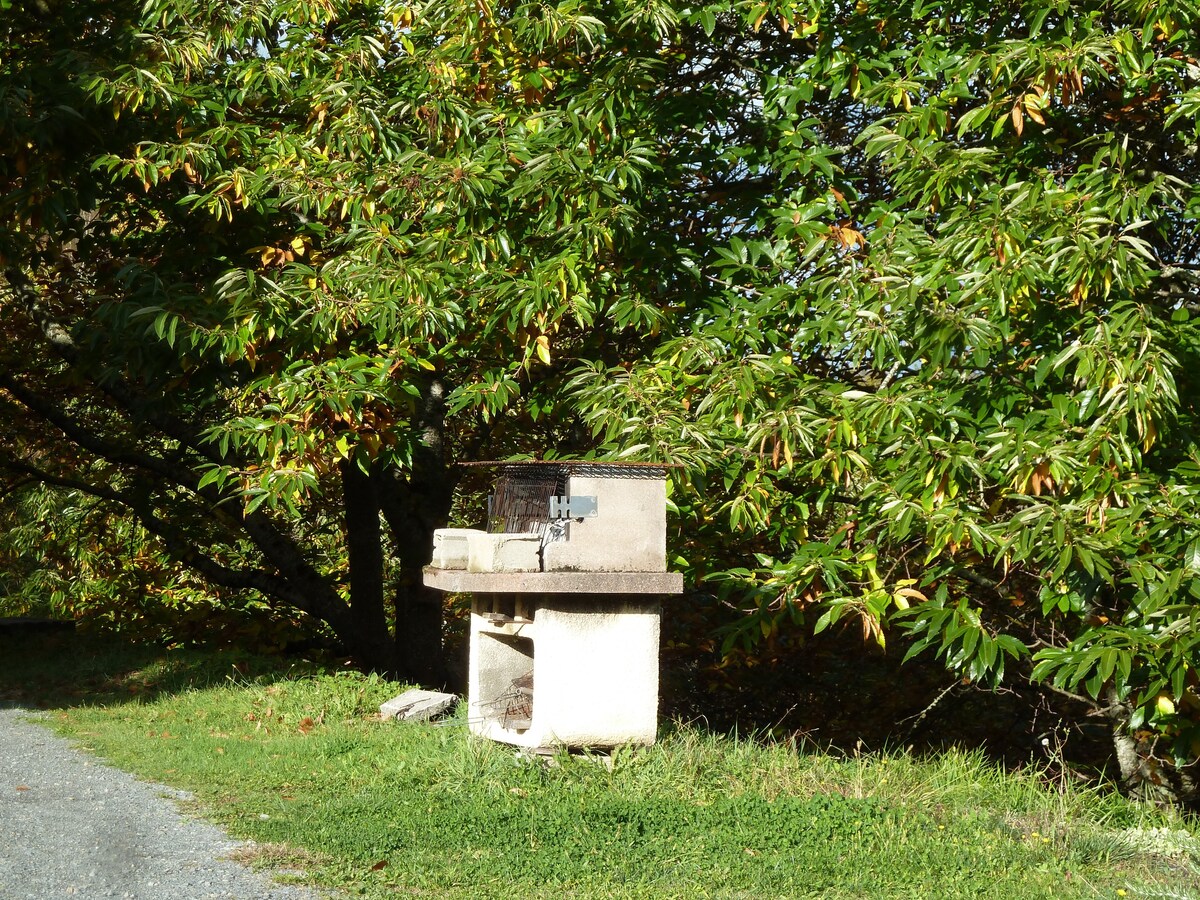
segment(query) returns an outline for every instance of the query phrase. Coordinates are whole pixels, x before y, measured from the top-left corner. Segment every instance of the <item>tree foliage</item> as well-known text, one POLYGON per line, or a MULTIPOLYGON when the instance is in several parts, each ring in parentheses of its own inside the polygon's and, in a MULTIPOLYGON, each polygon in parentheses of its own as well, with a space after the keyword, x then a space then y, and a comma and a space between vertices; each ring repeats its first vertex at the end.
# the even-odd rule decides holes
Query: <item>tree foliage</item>
MULTIPOLYGON (((684 527, 710 536, 690 558, 707 584, 747 610, 727 646, 756 642, 802 620, 819 630, 852 620, 880 644, 896 629, 910 637, 911 653, 934 653, 959 674, 982 685, 1025 677, 1095 699, 1097 712, 1173 739, 1149 751, 1184 762, 1197 756, 1200 565, 1200 459, 1195 445, 1200 184, 1200 10, 1192 3, 894 3, 858 2, 707 7, 691 18, 720 47, 745 46, 737 79, 757 126, 752 141, 731 140, 723 149, 723 171, 763 185, 755 203, 700 265, 709 280, 725 288, 689 330, 629 373, 593 367, 575 381, 581 395, 606 393, 592 420, 614 447, 622 442, 609 417, 666 451, 684 433, 695 435, 696 500, 684 527), (783 40, 795 49, 782 64, 768 52, 783 40)), ((1157 760, 1148 758, 1140 771, 1157 779, 1157 760)))
POLYGON ((667 314, 662 272, 676 251, 643 213, 664 202, 661 138, 640 122, 659 68, 659 26, 628 11, 607 24, 571 6, 481 10, 456 4, 289 2, 209 6, 164 2, 42 3, 5 19, 3 114, 7 342, 0 386, 9 417, 3 462, 14 478, 32 478, 131 512, 162 548, 218 586, 256 591, 327 621, 365 664, 429 678, 437 670, 441 598, 419 584, 433 528, 446 519, 454 478, 448 459, 546 446, 570 449, 571 419, 555 414, 565 370, 576 357, 616 364, 653 343, 667 314), (387 641, 384 588, 395 598, 396 646, 387 641))

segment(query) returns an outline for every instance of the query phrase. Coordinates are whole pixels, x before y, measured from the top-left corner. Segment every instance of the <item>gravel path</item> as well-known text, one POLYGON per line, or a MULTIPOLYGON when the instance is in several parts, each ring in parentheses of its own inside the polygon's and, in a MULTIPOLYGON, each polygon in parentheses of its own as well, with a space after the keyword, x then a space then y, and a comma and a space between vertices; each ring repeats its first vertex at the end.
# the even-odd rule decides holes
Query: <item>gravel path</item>
POLYGON ((319 895, 307 889, 273 884, 268 877, 223 858, 240 845, 215 827, 183 816, 163 794, 179 794, 168 788, 139 781, 76 750, 44 728, 26 720, 27 711, 0 708, 0 900, 19 900, 67 897, 154 900, 317 900, 319 895))

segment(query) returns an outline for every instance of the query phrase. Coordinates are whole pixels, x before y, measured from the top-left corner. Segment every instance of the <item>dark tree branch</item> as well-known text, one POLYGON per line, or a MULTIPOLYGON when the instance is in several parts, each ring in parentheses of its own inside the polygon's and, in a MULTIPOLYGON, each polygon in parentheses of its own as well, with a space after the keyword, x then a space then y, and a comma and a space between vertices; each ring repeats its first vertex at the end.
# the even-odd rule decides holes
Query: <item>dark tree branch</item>
POLYGON ((115 505, 131 513, 146 530, 158 538, 171 558, 193 570, 215 585, 236 589, 252 589, 285 601, 304 610, 303 598, 297 596, 284 580, 265 570, 238 569, 219 563, 182 536, 179 530, 168 524, 155 514, 149 501, 76 479, 56 475, 19 460, 0 458, 0 467, 25 474, 29 480, 82 493, 115 505))
MULTIPOLYGON (((139 411, 149 423, 196 454, 215 464, 240 466, 244 461, 235 458, 232 452, 222 454, 214 443, 203 439, 197 430, 175 417, 154 409, 127 384, 122 381, 109 379, 96 381, 98 388, 117 404, 117 408, 130 419, 139 411)), ((51 316, 32 280, 17 268, 7 268, 4 273, 13 294, 50 345, 68 363, 75 366, 79 363, 78 348, 68 328, 51 316)))
MULTIPOLYGON (((242 513, 236 504, 236 498, 223 494, 213 484, 199 489, 199 475, 186 465, 170 463, 162 458, 121 447, 98 436, 50 402, 22 385, 9 374, 0 373, 0 385, 24 406, 59 429, 80 448, 112 464, 154 474, 164 481, 184 489, 205 502, 197 508, 224 527, 230 535, 247 537, 279 576, 269 584, 262 573, 256 576, 254 585, 212 568, 213 582, 221 586, 270 588, 270 594, 332 623, 347 615, 348 608, 331 583, 305 557, 295 540, 286 535, 262 512, 242 513)), ((208 577, 203 568, 216 564, 204 559, 192 544, 186 542, 155 516, 149 506, 139 506, 130 498, 101 492, 105 490, 94 485, 86 485, 89 494, 123 504, 139 516, 148 530, 173 543, 172 553, 208 577)), ((75 482, 71 485, 85 490, 83 483, 75 482)))
POLYGON ((71 418, 60 405, 55 404, 26 387, 9 374, 0 372, 0 387, 32 412, 57 428, 73 442, 83 449, 114 464, 134 467, 185 487, 192 487, 197 478, 187 467, 174 466, 159 457, 135 451, 106 441, 71 418))
POLYGON ((23 307, 45 338, 56 351, 65 356, 73 357, 77 349, 76 345, 69 331, 51 316, 45 306, 39 293, 29 278, 16 267, 5 268, 4 274, 11 291, 19 304, 23 307))
POLYGON ((27 480, 72 490, 76 490, 87 495, 129 508, 128 498, 110 489, 74 479, 52 474, 23 461, 9 458, 0 458, 0 466, 10 471, 21 473, 28 476, 27 480))
POLYGON ((993 592, 1001 597, 1008 597, 1010 592, 1006 592, 1003 588, 1003 584, 981 575, 969 569, 962 567, 957 567, 954 572, 955 577, 960 577, 969 582, 993 592))
POLYGON ((297 590, 285 579, 269 571, 260 569, 237 569, 218 562, 182 535, 180 531, 155 515, 150 505, 140 503, 130 507, 144 528, 157 537, 172 558, 192 569, 214 585, 240 590, 251 589, 283 601, 305 612, 317 612, 305 593, 297 590))
POLYGON ((39 483, 39 479, 32 477, 25 477, 3 487, 0 491, 0 499, 15 493, 25 486, 39 483))
MULTIPOLYGON (((151 473, 206 500, 204 511, 234 535, 241 533, 248 537, 285 580, 305 585, 320 596, 319 605, 335 616, 345 611, 346 606, 331 584, 304 556, 299 547, 262 512, 243 514, 231 504, 235 498, 222 494, 213 484, 201 489, 197 472, 185 464, 173 464, 162 458, 118 446, 93 433, 46 399, 25 387, 9 374, 0 373, 0 385, 24 406, 56 427, 81 448, 115 465, 130 467, 151 473)), ((171 430, 162 429, 166 435, 183 443, 195 435, 172 417, 155 416, 148 419, 155 425, 164 420, 171 430)), ((130 412, 126 403, 131 396, 122 388, 105 392, 130 412)), ((219 454, 207 453, 208 458, 220 459, 219 454)))

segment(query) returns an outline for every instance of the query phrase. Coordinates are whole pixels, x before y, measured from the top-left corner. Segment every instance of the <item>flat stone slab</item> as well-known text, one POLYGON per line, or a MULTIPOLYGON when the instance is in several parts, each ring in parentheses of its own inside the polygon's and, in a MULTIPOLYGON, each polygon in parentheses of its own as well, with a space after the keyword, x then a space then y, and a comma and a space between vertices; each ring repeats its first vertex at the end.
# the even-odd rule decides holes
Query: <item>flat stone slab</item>
POLYGON ((426 721, 451 709, 458 700, 457 695, 417 689, 413 689, 403 693, 381 705, 380 710, 381 718, 386 721, 426 721))
POLYGON ((502 572, 481 573, 426 567, 423 571, 425 585, 440 590, 452 592, 501 593, 586 594, 640 594, 655 595, 680 594, 684 590, 682 573, 664 572, 502 572))

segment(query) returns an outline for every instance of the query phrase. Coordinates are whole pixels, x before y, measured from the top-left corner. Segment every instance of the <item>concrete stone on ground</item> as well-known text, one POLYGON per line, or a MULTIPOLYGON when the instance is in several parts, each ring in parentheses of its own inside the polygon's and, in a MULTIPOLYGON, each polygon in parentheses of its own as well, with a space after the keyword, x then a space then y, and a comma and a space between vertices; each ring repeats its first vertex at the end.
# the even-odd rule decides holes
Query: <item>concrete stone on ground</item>
POLYGON ((385 721, 427 721, 451 709, 458 700, 457 695, 417 689, 413 689, 403 693, 381 705, 380 714, 385 721))

